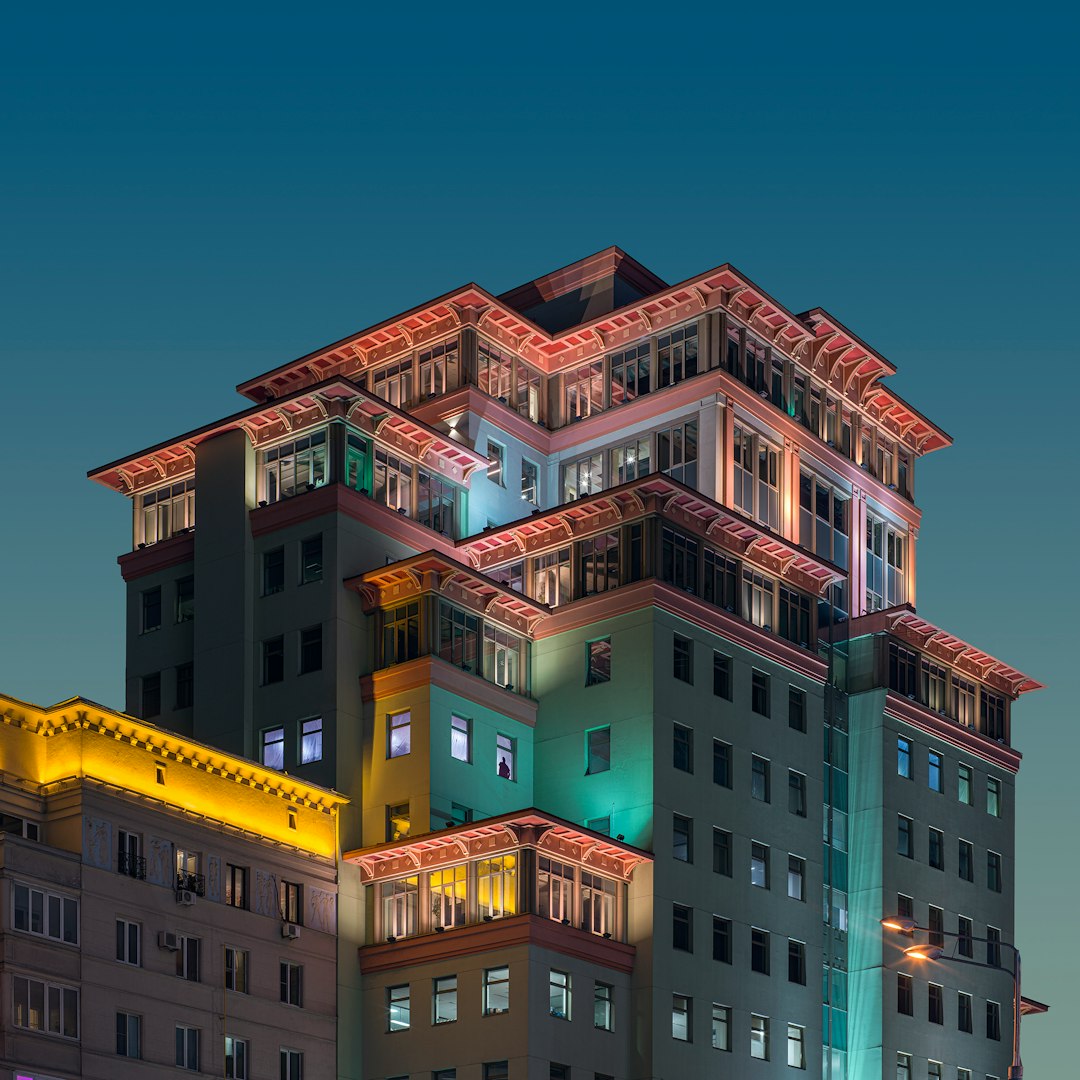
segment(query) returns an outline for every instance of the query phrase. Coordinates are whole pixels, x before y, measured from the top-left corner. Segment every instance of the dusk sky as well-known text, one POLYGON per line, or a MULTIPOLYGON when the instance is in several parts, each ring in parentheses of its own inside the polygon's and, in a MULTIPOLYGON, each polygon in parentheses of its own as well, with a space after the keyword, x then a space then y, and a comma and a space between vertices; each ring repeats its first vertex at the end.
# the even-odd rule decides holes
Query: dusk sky
POLYGON ((25 5, 7 11, 0 47, 0 357, 4 382, 0 500, 0 690, 44 705, 75 694, 123 707, 123 589, 115 558, 130 547, 129 503, 86 480, 86 470, 239 409, 234 384, 471 280, 496 293, 615 243, 670 282, 730 261, 794 312, 824 306, 899 367, 890 385, 955 438, 917 466, 919 614, 1048 684, 1015 707, 1014 741, 1025 757, 1019 779, 1017 899, 1026 993, 1053 1006, 1023 1026, 1028 1076, 1058 1076, 1075 1057, 1080 860, 1063 838, 1076 833, 1080 745, 1076 557, 1080 335, 1076 328, 1080 95, 1073 30, 1038 9, 960 16, 939 4, 887 15, 863 6, 846 11, 586 5, 545 7, 385 5, 328 12, 263 5, 232 14, 210 5, 167 9, 25 5))

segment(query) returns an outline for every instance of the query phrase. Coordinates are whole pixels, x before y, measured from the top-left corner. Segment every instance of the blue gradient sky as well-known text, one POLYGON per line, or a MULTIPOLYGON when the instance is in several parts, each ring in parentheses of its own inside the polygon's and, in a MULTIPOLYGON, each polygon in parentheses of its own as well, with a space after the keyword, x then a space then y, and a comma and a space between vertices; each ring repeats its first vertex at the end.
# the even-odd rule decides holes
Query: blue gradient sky
POLYGON ((926 514, 918 554, 920 613, 1050 684, 1017 708, 1016 741, 1026 758, 1020 778, 1018 900, 1027 993, 1052 1002, 1053 1012, 1024 1026, 1028 1075, 1050 1076, 1072 1053, 1078 947, 1072 934, 1080 861, 1062 839, 1076 831, 1077 698, 1076 449, 1078 84, 1071 26, 1038 10, 962 17, 941 5, 894 14, 862 7, 839 13, 585 6, 524 10, 482 5, 434 13, 416 5, 296 14, 271 4, 239 14, 199 5, 175 9, 23 7, 6 12, 0 52, 0 346, 4 382, 0 498, 0 688, 46 703, 77 693, 122 706, 122 588, 114 557, 130 545, 127 503, 84 480, 87 469, 238 408, 234 383, 471 279, 496 293, 614 242, 670 281, 730 260, 795 312, 822 304, 898 365, 894 387, 956 437, 956 447, 925 459, 917 473, 917 499, 926 514))

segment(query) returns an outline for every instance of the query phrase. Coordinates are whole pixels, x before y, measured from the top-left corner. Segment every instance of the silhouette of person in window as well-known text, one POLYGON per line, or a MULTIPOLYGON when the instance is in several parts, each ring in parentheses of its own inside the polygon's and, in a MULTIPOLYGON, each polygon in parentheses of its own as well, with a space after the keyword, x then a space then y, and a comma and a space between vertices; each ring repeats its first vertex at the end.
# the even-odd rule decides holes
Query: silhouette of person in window
POLYGON ((502 778, 507 779, 511 779, 511 771, 510 766, 505 756, 500 758, 498 769, 498 775, 502 778))

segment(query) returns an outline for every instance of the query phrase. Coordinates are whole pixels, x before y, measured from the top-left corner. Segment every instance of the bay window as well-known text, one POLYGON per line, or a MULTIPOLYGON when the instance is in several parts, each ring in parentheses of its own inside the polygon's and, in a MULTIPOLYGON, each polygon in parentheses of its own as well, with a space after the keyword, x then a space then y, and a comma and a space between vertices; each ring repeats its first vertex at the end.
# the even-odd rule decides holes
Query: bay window
POLYGON ((322 486, 327 481, 327 431, 322 429, 307 436, 274 446, 262 452, 263 496, 266 502, 273 503, 303 492, 311 487, 322 486))
POLYGON ((195 525, 195 482, 193 477, 146 493, 140 496, 142 535, 136 538, 138 542, 149 545, 168 538, 195 525))

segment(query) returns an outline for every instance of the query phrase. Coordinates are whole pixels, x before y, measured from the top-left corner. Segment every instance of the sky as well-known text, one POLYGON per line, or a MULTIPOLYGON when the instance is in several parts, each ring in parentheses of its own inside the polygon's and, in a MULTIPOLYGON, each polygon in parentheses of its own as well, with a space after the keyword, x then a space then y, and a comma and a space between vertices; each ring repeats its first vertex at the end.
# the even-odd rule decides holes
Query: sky
POLYGON ((1080 81, 1071 47, 1077 26, 1041 8, 959 12, 959 6, 817 7, 469 6, 105 6, 23 5, 6 13, 0 51, 0 448, 9 465, 0 475, 0 690, 43 704, 77 694, 123 707, 123 588, 114 559, 131 545, 128 503, 85 479, 86 470, 239 409, 234 384, 471 280, 497 293, 614 243, 670 282, 730 261, 794 312, 822 305, 898 366, 890 385, 955 437, 955 446, 922 459, 917 471, 919 614, 1048 684, 1015 707, 1014 741, 1025 757, 1018 784, 1017 903, 1026 992, 1054 1008, 1023 1026, 1028 1076, 1048 1075, 1075 1055, 1069 1031, 1080 1000, 1072 929, 1080 862, 1061 837, 1076 824, 1075 764, 1080 758, 1075 569, 1078 355, 1076 316, 1080 81))

